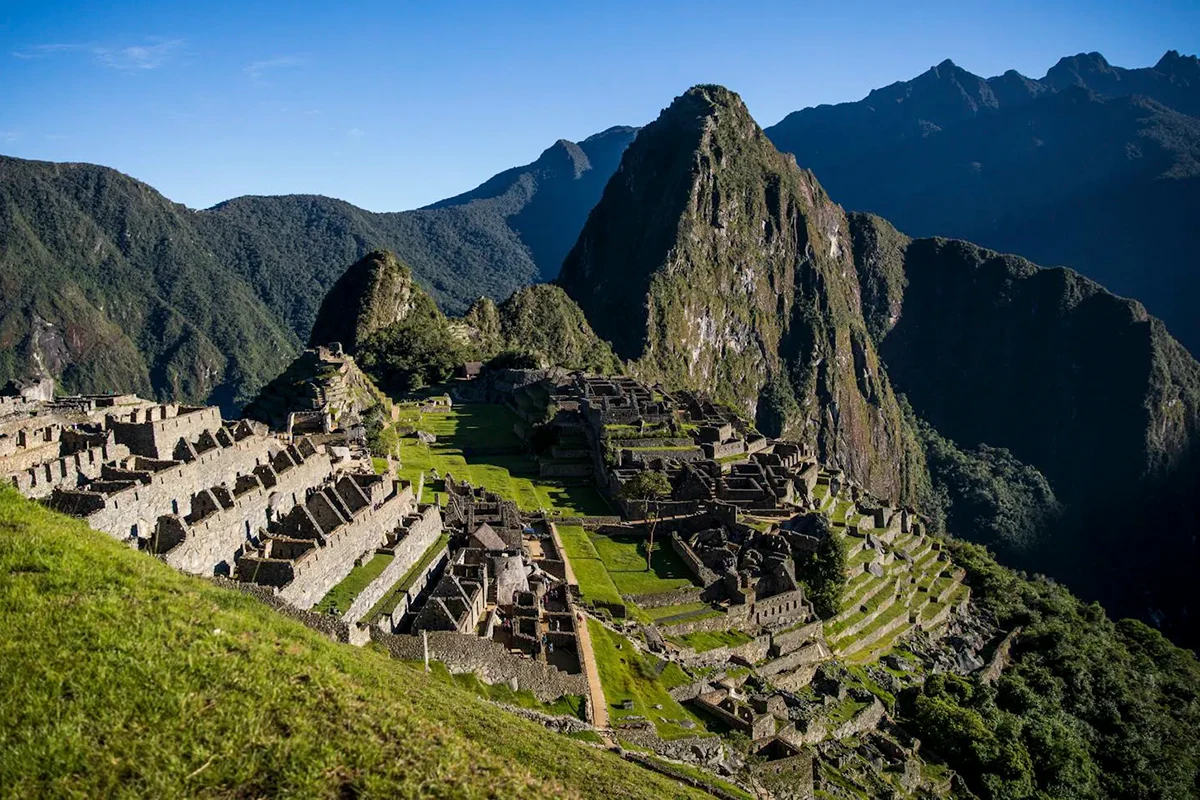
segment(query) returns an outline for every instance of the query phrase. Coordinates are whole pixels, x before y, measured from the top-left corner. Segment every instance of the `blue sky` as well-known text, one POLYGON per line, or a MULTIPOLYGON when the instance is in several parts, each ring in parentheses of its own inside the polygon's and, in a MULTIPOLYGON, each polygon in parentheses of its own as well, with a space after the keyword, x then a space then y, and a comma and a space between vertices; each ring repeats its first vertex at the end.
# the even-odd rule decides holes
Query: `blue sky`
POLYGON ((201 208, 240 194, 315 193, 335 196, 379 212, 416 207, 471 188, 502 169, 529 162, 558 138, 579 139, 615 124, 645 124, 690 84, 716 82, 738 91, 764 127, 801 106, 858 99, 875 87, 914 76, 946 58, 985 76, 1013 68, 1039 78, 1060 56, 1098 49, 1115 65, 1142 66, 1154 63, 1168 48, 1194 54, 1200 47, 1200 2, 927 2, 623 2, 321 2, 19 2, 0 0, 0 153, 19 157, 106 164, 147 182, 175 201, 201 208))

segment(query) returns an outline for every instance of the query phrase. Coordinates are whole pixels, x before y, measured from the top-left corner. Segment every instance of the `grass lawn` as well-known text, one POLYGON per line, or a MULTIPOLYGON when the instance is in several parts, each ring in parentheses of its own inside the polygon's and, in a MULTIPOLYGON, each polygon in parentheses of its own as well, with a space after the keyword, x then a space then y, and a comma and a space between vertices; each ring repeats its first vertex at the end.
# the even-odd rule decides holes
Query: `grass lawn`
POLYGON ((386 553, 379 553, 360 565, 353 568, 346 578, 336 585, 312 609, 319 613, 326 613, 336 609, 338 613, 344 613, 363 590, 383 572, 386 567, 392 563, 394 556, 386 553))
POLYGON ((607 536, 596 533, 589 533, 589 538, 617 588, 623 594, 637 595, 644 594, 655 594, 698 585, 683 562, 661 535, 657 536, 652 561, 653 570, 647 570, 645 554, 647 541, 641 536, 607 536))
POLYGON ((753 637, 744 632, 735 630, 727 631, 703 632, 696 632, 679 636, 670 637, 671 641, 699 652, 703 652, 725 646, 736 646, 753 641, 753 637))
POLYGON ((640 716, 654 722, 660 736, 669 739, 705 732, 701 720, 672 698, 668 690, 670 685, 680 679, 680 675, 668 676, 668 670, 672 667, 682 675, 677 665, 669 665, 662 675, 656 674, 656 659, 640 652, 623 636, 608 629, 595 620, 588 619, 589 630, 611 722, 616 723, 629 716, 640 716), (690 730, 676 724, 684 719, 696 723, 696 727, 690 730), (633 708, 629 711, 620 707, 625 700, 633 700, 633 708), (657 704, 662 704, 662 709, 653 708, 657 704))
MULTIPOLYGON (((409 436, 399 439, 399 477, 415 482, 425 472, 427 490, 434 492, 442 491, 442 483, 431 479, 434 468, 442 478, 449 472, 457 479, 483 487, 514 501, 524 511, 557 510, 564 516, 598 516, 611 514, 612 510, 592 485, 569 485, 538 477, 537 461, 523 451, 523 442, 513 429, 521 420, 507 407, 494 404, 465 404, 456 406, 448 413, 420 413, 410 404, 403 408, 399 425, 409 426, 435 434, 438 440, 429 446, 409 436)), ((428 491, 424 500, 431 502, 434 498, 428 491)))
POLYGON ((616 605, 625 605, 621 596, 586 532, 581 526, 565 525, 557 525, 556 527, 579 586, 582 599, 586 602, 601 602, 616 605))
POLYGON ((0 487, 0 627, 15 634, 0 638, 0 785, 24 797, 529 797, 648 798, 706 796, 587 745, 551 733, 373 649, 340 645, 279 614, 250 595, 176 572, 161 562, 0 487))

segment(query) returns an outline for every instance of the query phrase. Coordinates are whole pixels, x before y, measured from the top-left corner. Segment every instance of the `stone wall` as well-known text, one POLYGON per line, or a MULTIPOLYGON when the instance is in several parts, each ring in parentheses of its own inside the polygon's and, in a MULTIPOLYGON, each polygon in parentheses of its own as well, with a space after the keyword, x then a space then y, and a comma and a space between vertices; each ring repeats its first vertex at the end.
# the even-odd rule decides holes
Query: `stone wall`
POLYGON ((750 665, 757 663, 767 656, 771 643, 770 635, 763 634, 754 638, 752 641, 733 646, 723 646, 704 651, 681 655, 680 660, 690 668, 694 668, 723 665, 732 660, 737 661, 750 665))
POLYGON ((718 580, 718 576, 706 566, 692 549, 677 532, 673 531, 668 535, 669 544, 700 583, 705 586, 711 585, 718 580))
POLYGON ((336 616, 298 609, 284 601, 269 588, 253 584, 239 582, 222 577, 215 576, 208 579, 220 588, 233 589, 256 598, 282 615, 299 622, 334 641, 359 646, 365 645, 370 639, 369 632, 357 626, 348 624, 336 616))
MULTIPOLYGON (((437 631, 427 633, 431 660, 443 662, 451 673, 474 672, 484 683, 495 684, 508 683, 515 679, 518 689, 531 691, 540 702, 552 702, 566 695, 589 695, 587 681, 583 674, 567 674, 545 663, 511 653, 499 643, 472 635, 437 631)), ((382 645, 393 657, 409 660, 423 660, 422 636, 388 634, 372 626, 371 639, 382 645)))
POLYGON ((406 520, 401 539, 387 548, 393 551, 393 560, 354 600, 343 615, 343 619, 350 623, 358 622, 417 563, 442 533, 442 521, 440 511, 436 506, 428 505, 414 518, 406 520))
POLYGON ((839 740, 859 735, 876 728, 884 717, 886 712, 882 703, 877 697, 873 697, 871 704, 857 713, 849 720, 830 730, 824 720, 814 720, 805 732, 791 731, 785 738, 796 746, 816 744, 827 739, 839 740))
POLYGON ((547 461, 540 461, 539 466, 539 477, 552 478, 591 478, 594 474, 594 468, 591 462, 582 463, 547 461))
POLYGON ((680 437, 678 438, 611 438, 606 441, 615 447, 622 448, 680 447, 694 447, 692 438, 680 437))
POLYGON ((36 465, 12 476, 11 480, 15 488, 27 497, 38 499, 50 496, 56 488, 74 488, 84 481, 100 477, 104 464, 126 458, 131 454, 126 446, 113 443, 89 448, 79 452, 36 465))
POLYGON ((770 654, 775 657, 786 655, 796 650, 823 631, 823 624, 821 620, 816 620, 797 629, 773 635, 770 654))
POLYGON ((168 515, 159 518, 150 547, 153 552, 161 552, 166 563, 178 569, 195 574, 210 574, 222 567, 231 573, 236 559, 245 543, 262 528, 266 528, 272 518, 286 514, 303 498, 308 487, 319 485, 332 475, 332 466, 327 453, 317 453, 300 464, 275 475, 278 483, 267 488, 253 472, 248 476, 257 487, 236 495, 232 508, 223 508, 191 524, 178 515, 168 515), (182 539, 164 551, 158 540, 167 529, 176 525, 182 526, 182 539))
POLYGON ((814 641, 790 653, 758 666, 757 671, 764 676, 770 676, 793 670, 799 667, 815 663, 828 658, 831 654, 828 648, 823 641, 814 641))
POLYGON ((704 591, 703 587, 688 587, 670 591, 652 594, 631 595, 626 598, 642 608, 649 609, 700 602, 704 591))
POLYGON ((362 555, 384 544, 387 534, 395 528, 412 506, 399 495, 394 495, 378 507, 365 509, 327 536, 324 546, 314 548, 292 563, 292 580, 279 590, 280 597, 302 609, 311 608, 334 586, 346 577, 362 555))
POLYGON ((197 455, 193 461, 174 462, 168 467, 149 474, 145 483, 139 482, 109 494, 84 491, 99 498, 93 511, 84 515, 73 511, 74 498, 56 492, 52 497, 52 504, 57 510, 84 517, 90 526, 120 539, 129 538, 137 525, 136 535, 149 538, 159 516, 174 514, 185 517, 191 514, 191 499, 197 494, 213 486, 232 481, 236 475, 254 471, 255 467, 270 462, 273 451, 281 447, 275 440, 262 437, 248 437, 224 447, 218 446, 197 455))
POLYGON ((792 591, 784 592, 754 601, 750 615, 751 623, 758 626, 785 626, 808 619, 811 608, 805 599, 802 587, 792 591))
POLYGON ((399 600, 389 615, 383 615, 377 622, 378 628, 387 633, 396 633, 400 628, 404 619, 419 597, 425 592, 427 587, 436 584, 449 561, 449 547, 445 546, 431 560, 426 570, 416 577, 412 584, 399 600))
POLYGON ((109 419, 108 428, 113 431, 117 442, 128 446, 132 453, 153 458, 169 459, 175 457, 175 447, 181 439, 190 442, 195 441, 204 431, 215 432, 223 426, 218 407, 197 408, 168 405, 159 407, 133 410, 127 420, 119 420, 114 416, 109 419))

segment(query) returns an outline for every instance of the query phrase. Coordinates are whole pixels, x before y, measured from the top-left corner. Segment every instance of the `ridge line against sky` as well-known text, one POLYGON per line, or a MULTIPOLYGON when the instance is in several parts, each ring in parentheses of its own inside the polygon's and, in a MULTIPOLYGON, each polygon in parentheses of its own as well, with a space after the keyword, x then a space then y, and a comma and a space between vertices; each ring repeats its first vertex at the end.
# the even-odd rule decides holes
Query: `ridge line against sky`
POLYGON ((1099 50, 1114 66, 1151 66, 1170 48, 1193 54, 1200 48, 1200 2, 1159 2, 1153 15, 1123 2, 924 3, 918 8, 883 2, 820 4, 768 0, 746 10, 707 0, 645 4, 621 0, 600 4, 446 2, 435 7, 373 2, 335 8, 323 3, 136 3, 118 0, 104 6, 46 1, 0 5, 0 153, 24 158, 97 163, 121 170, 196 209, 244 194, 324 194, 379 212, 415 208, 471 189, 499 171, 530 162, 560 137, 576 141, 615 125, 645 125, 680 92, 697 83, 719 83, 739 92, 764 127, 805 106, 859 100, 874 88, 914 77, 947 58, 985 78, 1012 69, 1038 79, 1062 56, 1099 50))

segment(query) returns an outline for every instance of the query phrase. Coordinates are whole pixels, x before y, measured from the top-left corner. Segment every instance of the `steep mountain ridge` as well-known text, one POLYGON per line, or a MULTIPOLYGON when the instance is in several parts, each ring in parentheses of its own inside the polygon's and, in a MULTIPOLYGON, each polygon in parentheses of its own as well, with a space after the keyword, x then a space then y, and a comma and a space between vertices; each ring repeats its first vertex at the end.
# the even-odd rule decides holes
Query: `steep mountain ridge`
POLYGON ((1111 66, 1098 52, 1063 58, 1039 81, 1012 71, 985 80, 945 61, 915 79, 873 91, 861 101, 799 110, 765 131, 776 145, 816 172, 833 197, 848 208, 881 214, 912 235, 951 235, 1048 264, 1072 266, 1115 292, 1142 300, 1194 353, 1200 346, 1200 322, 1191 310, 1200 292, 1200 281, 1192 268, 1200 233, 1191 221, 1200 209, 1200 119, 1200 60, 1170 51, 1153 67, 1129 70, 1111 66))
POLYGON ((261 303, 248 285, 229 272, 194 231, 195 212, 170 202, 146 185, 111 170, 83 164, 55 164, 0 158, 0 343, 3 347, 0 368, 5 377, 44 372, 59 378, 67 390, 90 392, 121 390, 192 399, 208 399, 229 407, 245 399, 255 377, 273 375, 285 365, 299 342, 261 303))
POLYGON ((907 455, 911 440, 862 320, 845 216, 829 199, 814 177, 772 147, 737 95, 720 87, 697 86, 678 98, 630 146, 564 265, 558 282, 578 302, 594 328, 640 376, 674 386, 705 390, 774 428, 811 444, 825 461, 836 463, 874 492, 895 499, 912 497, 918 468, 907 455))
POLYGON ((500 300, 556 269, 636 129, 615 127, 576 144, 559 142, 534 165, 510 170, 481 187, 479 196, 452 198, 432 208, 377 215, 336 199, 310 195, 237 198, 199 212, 171 202, 147 185, 106 167, 0 158, 0 380, 47 372, 72 391, 136 390, 146 396, 221 404, 231 412, 282 370, 309 337, 324 295, 349 265, 378 247, 398 252, 412 267, 417 281, 447 312, 462 313, 482 294, 500 300))
POLYGON ((411 270, 387 250, 376 250, 368 254, 348 268, 330 289, 322 303, 309 338, 310 347, 338 342, 348 354, 354 354, 369 337, 381 330, 404 320, 418 302, 414 295, 422 290, 415 286, 411 270))
POLYGON ((1049 573, 1122 613, 1155 618, 1190 641, 1189 614, 1196 600, 1184 576, 1197 565, 1196 453, 1200 451, 1200 366, 1139 303, 1118 297, 1073 270, 1044 268, 961 241, 910 238, 876 216, 845 213, 828 198, 813 175, 773 148, 734 93, 702 85, 677 98, 631 145, 565 263, 559 282, 637 375, 672 386, 704 390, 756 417, 764 431, 797 437, 874 493, 915 503, 932 515, 980 521, 978 533, 1015 563, 1049 573))
POLYGON ((1189 615, 1197 602, 1185 576, 1200 563, 1195 537, 1200 528, 1200 508, 1195 501, 1200 471, 1200 365, 1140 303, 1113 295, 1071 269, 1042 269, 1022 258, 992 252, 965 242, 940 239, 909 239, 877 216, 849 215, 860 285, 866 286, 863 311, 891 379, 922 419, 963 447, 1000 446, 1045 475, 1066 512, 1038 535, 1040 542, 992 542, 1009 561, 1057 576, 1085 596, 1100 598, 1119 612, 1147 616, 1149 609, 1171 609, 1161 618, 1190 640, 1196 632, 1189 615))

